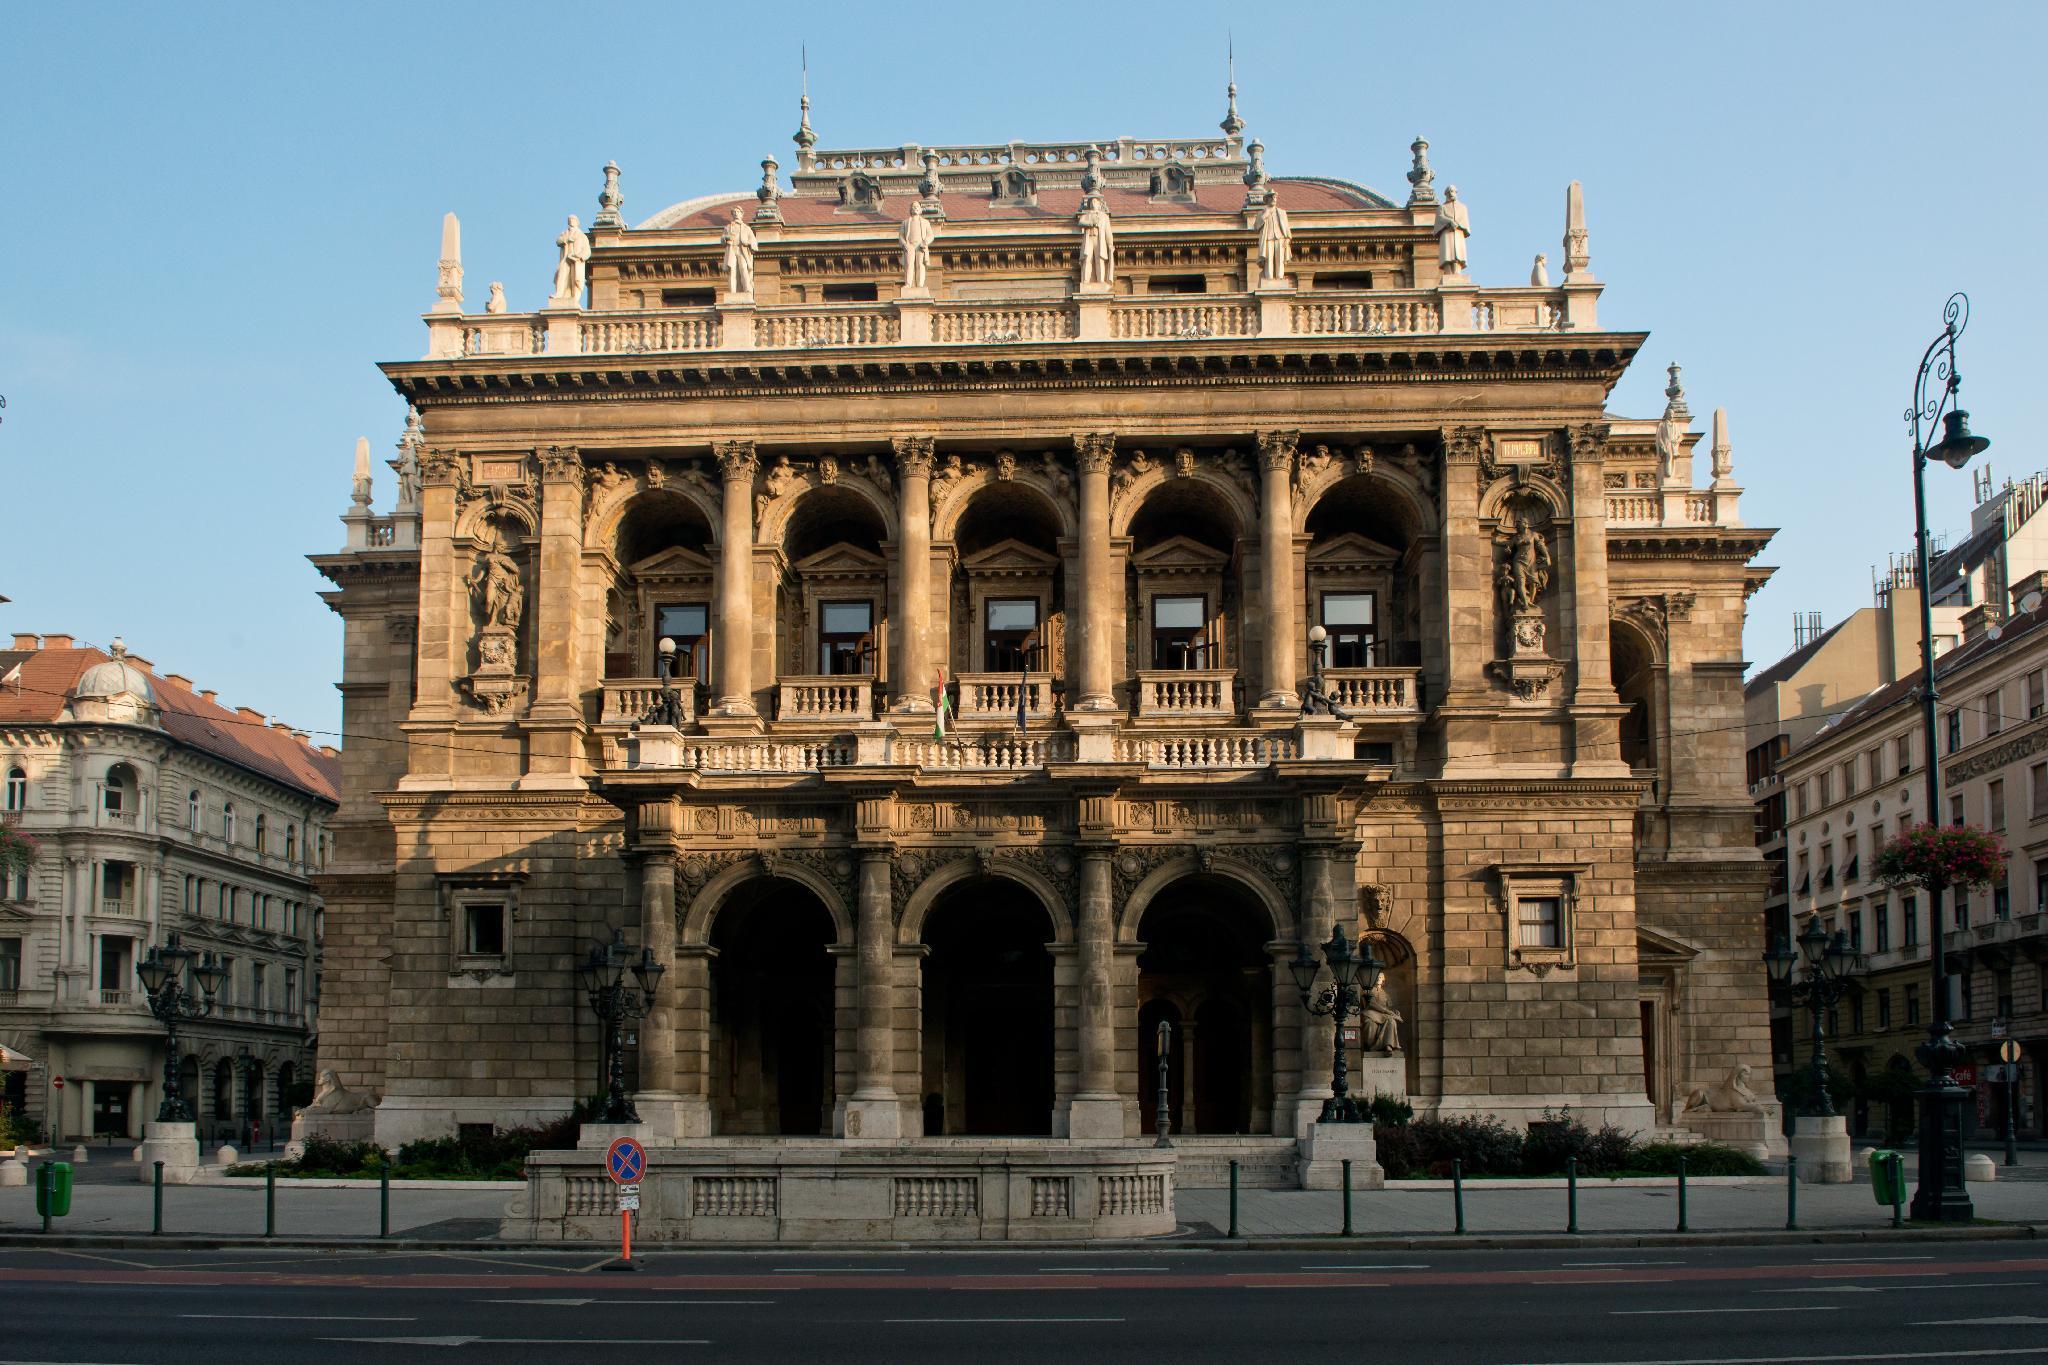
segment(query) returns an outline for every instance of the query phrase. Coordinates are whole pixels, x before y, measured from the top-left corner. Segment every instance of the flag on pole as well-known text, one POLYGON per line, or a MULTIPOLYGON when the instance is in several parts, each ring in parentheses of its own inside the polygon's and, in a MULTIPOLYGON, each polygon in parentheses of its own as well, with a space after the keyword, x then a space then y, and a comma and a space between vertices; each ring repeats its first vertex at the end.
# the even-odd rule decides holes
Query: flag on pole
POLYGON ((1027 700, 1030 690, 1029 667, 1036 640, 1036 631, 1026 636, 1019 651, 1019 663, 1020 671, 1016 718, 1017 729, 1021 732, 1027 731, 1027 700))
POLYGON ((946 686, 943 666, 937 672, 934 740, 940 742, 945 741, 947 720, 951 710, 949 695, 946 686))

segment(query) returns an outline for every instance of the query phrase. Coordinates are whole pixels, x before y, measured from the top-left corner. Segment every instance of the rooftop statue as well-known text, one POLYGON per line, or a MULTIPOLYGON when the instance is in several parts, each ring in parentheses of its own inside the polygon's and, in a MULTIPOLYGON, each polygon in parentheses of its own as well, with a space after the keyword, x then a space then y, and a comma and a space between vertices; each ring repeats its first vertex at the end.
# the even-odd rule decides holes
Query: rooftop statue
POLYGON ((559 253, 550 304, 576 304, 584 293, 591 250, 589 238, 580 228, 576 215, 568 215, 566 228, 555 240, 559 253))
POLYGON ((1106 292, 1114 285, 1114 225, 1098 194, 1090 195, 1076 219, 1082 234, 1081 253, 1081 284, 1083 288, 1106 292))
POLYGON ((904 290, 908 293, 928 293, 927 277, 931 245, 939 232, 935 220, 923 212, 921 206, 914 206, 906 218, 901 233, 905 267, 904 290))
POLYGON ((1276 200, 1269 200, 1261 211, 1259 221, 1259 265, 1262 285, 1276 286, 1286 284, 1292 235, 1287 216, 1276 200))
POLYGON ((1538 252, 1535 256, 1530 278, 1530 286, 1540 288, 1548 288, 1550 284, 1547 267, 1547 254, 1538 252))
POLYGON ((722 239, 724 249, 723 264, 727 274, 729 293, 740 296, 752 296, 754 280, 754 259, 758 244, 758 237, 744 219, 742 208, 734 206, 731 221, 723 228, 722 239))
POLYGON ((494 281, 489 286, 489 293, 485 310, 487 314, 499 314, 509 310, 502 283, 494 281))
POLYGON ((1469 215, 1466 205, 1459 199, 1456 187, 1452 186, 1446 189, 1444 199, 1437 212, 1436 233, 1439 245, 1440 263, 1444 275, 1465 276, 1468 262, 1467 241, 1471 233, 1469 215))

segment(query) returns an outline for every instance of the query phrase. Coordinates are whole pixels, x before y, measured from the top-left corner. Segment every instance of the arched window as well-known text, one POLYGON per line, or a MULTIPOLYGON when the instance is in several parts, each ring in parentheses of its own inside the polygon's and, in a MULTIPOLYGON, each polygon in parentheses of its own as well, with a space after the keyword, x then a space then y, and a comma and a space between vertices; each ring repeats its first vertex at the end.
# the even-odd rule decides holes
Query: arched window
POLYGON ((236 834, 235 823, 236 819, 235 810, 232 802, 226 802, 223 808, 222 831, 224 841, 230 845, 235 842, 236 834))
POLYGON ((9 811, 20 811, 26 809, 28 801, 28 780, 26 771, 17 765, 9 770, 6 781, 5 798, 5 809, 9 811))
POLYGON ((260 856, 265 852, 267 825, 266 816, 260 812, 254 818, 254 850, 260 856))
POLYGON ((200 792, 196 789, 188 791, 187 806, 187 821, 188 831, 196 838, 201 831, 202 810, 200 792))
POLYGON ((296 826, 288 824, 286 828, 284 839, 284 859, 288 864, 294 862, 296 858, 296 826))

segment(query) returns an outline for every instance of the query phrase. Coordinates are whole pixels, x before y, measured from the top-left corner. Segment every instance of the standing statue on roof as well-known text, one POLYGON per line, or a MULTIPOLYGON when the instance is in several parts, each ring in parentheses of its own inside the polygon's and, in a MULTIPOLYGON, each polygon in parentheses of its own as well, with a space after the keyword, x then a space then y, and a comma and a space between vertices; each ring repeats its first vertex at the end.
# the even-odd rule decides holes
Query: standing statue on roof
POLYGON ((1264 286, 1280 286, 1286 283, 1292 235, 1287 216, 1275 197, 1268 200, 1259 215, 1259 249, 1260 283, 1264 286))
POLYGON ((724 228, 721 239, 724 247, 723 265, 727 273, 729 293, 736 296, 752 296, 754 280, 754 259, 758 244, 757 236, 744 220, 742 208, 734 206, 731 220, 724 228))
POLYGON ((555 240, 559 254, 550 300, 552 304, 576 304, 582 298, 587 278, 587 267, 591 252, 590 238, 580 229, 576 215, 568 215, 566 228, 555 240))
POLYGON ((1468 265, 1467 242, 1471 233, 1469 214, 1454 185, 1446 189, 1444 199, 1438 209, 1436 227, 1442 274, 1454 276, 1464 276, 1468 265))
POLYGON ((928 294, 928 270, 931 246, 937 235, 936 220, 922 211, 922 206, 913 206, 904 221, 900 237, 904 252, 905 275, 903 288, 906 293, 928 294))
POLYGON ((1086 199, 1076 221, 1082 233, 1081 252, 1081 284, 1083 288, 1106 292, 1112 287, 1114 276, 1114 228, 1112 220, 1099 195, 1091 194, 1086 199))

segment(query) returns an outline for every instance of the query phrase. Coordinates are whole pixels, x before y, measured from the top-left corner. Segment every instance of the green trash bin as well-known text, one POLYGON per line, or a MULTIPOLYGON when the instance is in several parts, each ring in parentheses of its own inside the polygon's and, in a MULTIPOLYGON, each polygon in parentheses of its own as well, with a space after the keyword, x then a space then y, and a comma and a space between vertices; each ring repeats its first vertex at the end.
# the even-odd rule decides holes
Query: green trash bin
POLYGON ((46 1162, 36 1169, 36 1212, 39 1217, 60 1217, 69 1215, 73 1185, 73 1167, 67 1162, 46 1162))
POLYGON ((1879 1205, 1889 1207, 1899 1204, 1905 1197, 1903 1159, 1900 1152, 1890 1149, 1874 1149, 1868 1157, 1873 1197, 1879 1205))

